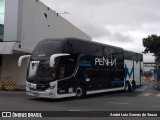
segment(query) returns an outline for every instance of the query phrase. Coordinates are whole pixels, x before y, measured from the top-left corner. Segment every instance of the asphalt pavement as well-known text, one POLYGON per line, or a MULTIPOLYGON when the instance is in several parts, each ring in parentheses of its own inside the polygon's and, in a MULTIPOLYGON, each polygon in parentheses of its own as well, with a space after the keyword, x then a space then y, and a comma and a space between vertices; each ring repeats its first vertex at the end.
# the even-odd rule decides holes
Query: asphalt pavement
MULTIPOLYGON (((96 111, 127 111, 160 111, 160 91, 159 91, 154 87, 154 83, 145 81, 143 86, 140 88, 136 89, 136 91, 132 92, 127 92, 121 91, 105 93, 92 95, 87 96, 85 99, 79 99, 71 98, 57 99, 59 100, 52 99, 38 98, 26 95, 27 94, 23 91, 0 91, 0 111, 54 111, 62 111, 66 112, 73 111, 81 111, 79 112, 87 111, 91 112, 96 111)), ((106 120, 110 119, 121 120, 127 119, 128 120, 127 117, 90 117, 84 118, 82 115, 81 117, 77 117, 75 118, 79 120, 83 119, 82 118, 87 120, 102 119, 106 120)), ((129 117, 129 119, 138 120, 144 119, 148 120, 157 119, 159 118, 153 117, 148 117, 150 118, 144 117, 129 117)), ((74 117, 66 117, 62 115, 62 117, 54 117, 54 119, 58 120, 62 119, 64 120, 75 119, 74 117)))

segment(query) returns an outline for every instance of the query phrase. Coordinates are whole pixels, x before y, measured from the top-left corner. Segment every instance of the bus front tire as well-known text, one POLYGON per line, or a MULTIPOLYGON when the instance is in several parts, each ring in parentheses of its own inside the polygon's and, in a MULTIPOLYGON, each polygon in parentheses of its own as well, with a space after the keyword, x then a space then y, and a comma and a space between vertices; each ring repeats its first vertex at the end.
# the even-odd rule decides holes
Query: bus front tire
POLYGON ((86 93, 85 87, 82 85, 81 85, 77 87, 76 90, 76 98, 80 99, 85 97, 86 93))

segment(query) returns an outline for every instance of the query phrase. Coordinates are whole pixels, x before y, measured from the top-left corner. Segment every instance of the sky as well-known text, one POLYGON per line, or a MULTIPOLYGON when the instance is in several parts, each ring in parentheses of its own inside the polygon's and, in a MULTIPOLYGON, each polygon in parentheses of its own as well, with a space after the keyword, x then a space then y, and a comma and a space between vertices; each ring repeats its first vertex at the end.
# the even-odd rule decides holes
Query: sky
MULTIPOLYGON (((102 43, 116 46, 121 47, 124 49, 141 53, 145 50, 144 49, 142 42, 143 38, 145 38, 149 36, 147 35, 155 34, 160 35, 160 0, 41 0, 42 2, 58 13, 62 13, 67 12, 70 14, 59 14, 63 17, 90 36, 91 36, 93 41, 100 42, 102 43)), ((146 54, 148 55, 144 55, 144 62, 153 62, 154 58, 152 54, 146 54)))

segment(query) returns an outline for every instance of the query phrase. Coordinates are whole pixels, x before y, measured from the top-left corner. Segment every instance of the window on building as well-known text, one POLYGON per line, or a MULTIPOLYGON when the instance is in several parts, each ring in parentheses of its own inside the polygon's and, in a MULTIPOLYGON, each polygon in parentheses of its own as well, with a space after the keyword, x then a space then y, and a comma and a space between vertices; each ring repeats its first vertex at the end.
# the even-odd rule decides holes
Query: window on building
POLYGON ((5 8, 5 0, 0 0, 0 42, 2 42, 4 37, 4 22, 5 8))

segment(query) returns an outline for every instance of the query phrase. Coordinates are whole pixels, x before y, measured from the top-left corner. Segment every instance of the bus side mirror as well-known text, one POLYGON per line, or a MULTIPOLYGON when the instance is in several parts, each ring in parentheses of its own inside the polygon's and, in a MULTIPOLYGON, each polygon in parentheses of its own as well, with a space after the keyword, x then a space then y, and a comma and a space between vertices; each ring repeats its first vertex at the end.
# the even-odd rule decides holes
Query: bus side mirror
POLYGON ((18 61, 18 67, 21 67, 22 60, 25 58, 30 58, 31 55, 24 55, 20 57, 18 61))
POLYGON ((55 62, 55 58, 62 56, 69 56, 71 54, 63 53, 58 53, 60 54, 55 54, 51 55, 50 60, 50 67, 54 67, 55 62))

